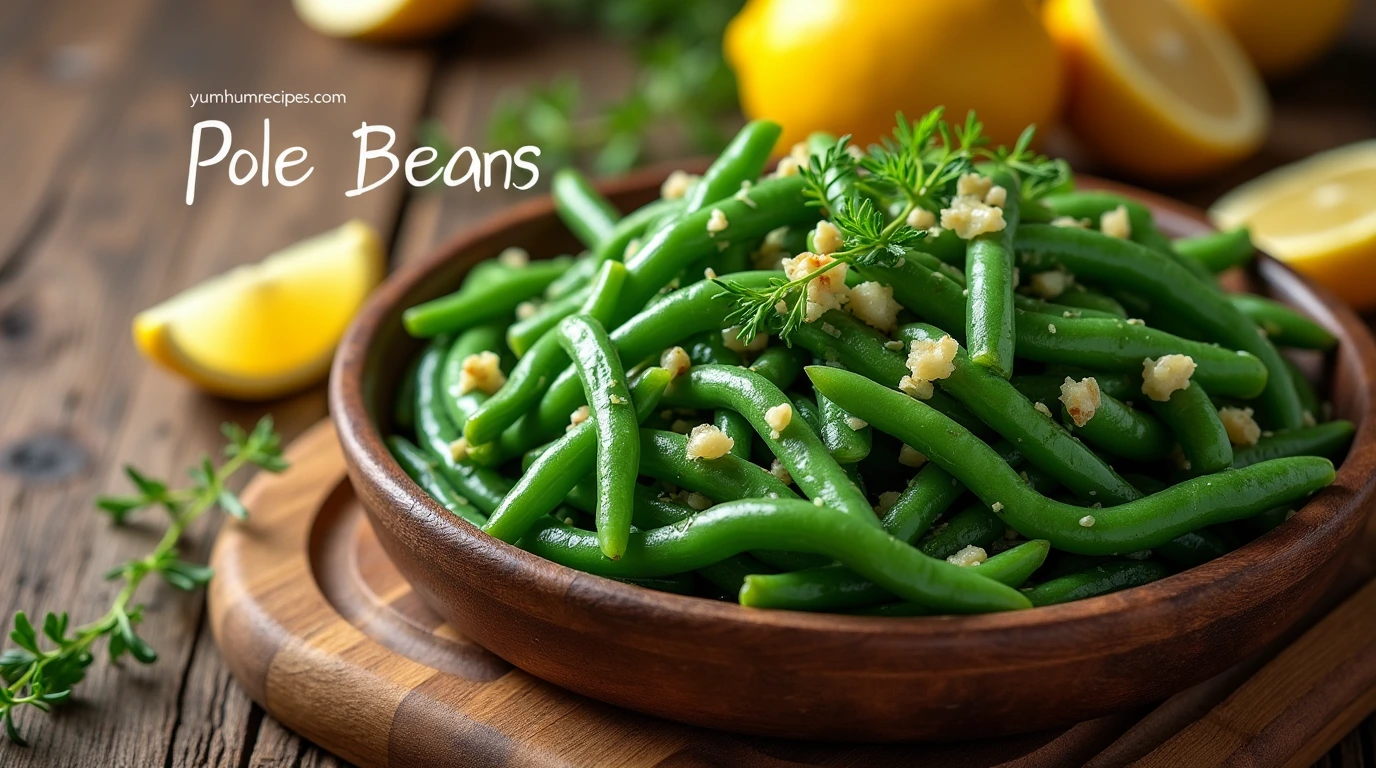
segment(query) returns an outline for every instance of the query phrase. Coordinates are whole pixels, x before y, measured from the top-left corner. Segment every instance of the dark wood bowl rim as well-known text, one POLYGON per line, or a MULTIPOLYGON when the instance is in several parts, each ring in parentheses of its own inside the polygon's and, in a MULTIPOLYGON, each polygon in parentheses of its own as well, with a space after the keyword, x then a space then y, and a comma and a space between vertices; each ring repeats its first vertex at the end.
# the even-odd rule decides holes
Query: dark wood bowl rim
MULTIPOLYGON (((396 304, 443 265, 496 232, 542 216, 554 215, 552 200, 547 195, 515 206, 456 236, 427 257, 396 272, 376 290, 354 320, 341 343, 331 375, 329 404, 344 449, 363 476, 376 483, 384 498, 409 499, 420 508, 393 508, 391 514, 414 516, 424 525, 440 525, 449 547, 482 549, 485 557, 519 567, 523 579, 535 589, 566 594, 573 579, 579 583, 580 600, 597 602, 620 614, 671 613, 684 622, 721 628, 723 623, 788 630, 920 638, 1018 630, 1064 630, 1079 622, 1115 621, 1130 615, 1136 620, 1162 619, 1211 590, 1223 589, 1252 569, 1282 573, 1291 564, 1306 572, 1317 566, 1296 561, 1309 556, 1303 540, 1342 541, 1358 528, 1376 488, 1376 474, 1363 474, 1361 467, 1370 467, 1376 445, 1369 391, 1363 393, 1353 443, 1333 485, 1318 493, 1281 527, 1220 558, 1144 586, 1066 604, 1010 612, 965 616, 913 617, 874 617, 747 608, 739 605, 645 589, 567 568, 491 537, 441 507, 407 477, 388 452, 364 401, 364 361, 396 304)), ((1355 313, 1322 288, 1309 283, 1281 263, 1262 254, 1257 267, 1267 284, 1281 287, 1296 305, 1340 337, 1339 353, 1360 370, 1376 370, 1376 341, 1355 313)), ((1211 228, 1200 210, 1144 190, 1080 175, 1079 185, 1127 194, 1180 221, 1191 222, 1202 232, 1211 228)), ((668 169, 650 168, 599 186, 606 194, 615 195, 658 186, 668 169)))

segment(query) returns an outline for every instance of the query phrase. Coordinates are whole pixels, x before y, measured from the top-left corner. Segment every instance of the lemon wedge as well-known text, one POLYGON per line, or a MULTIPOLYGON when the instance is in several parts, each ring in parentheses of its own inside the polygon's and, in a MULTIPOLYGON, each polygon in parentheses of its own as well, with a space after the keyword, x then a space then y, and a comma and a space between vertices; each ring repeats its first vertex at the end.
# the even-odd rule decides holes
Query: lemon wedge
POLYGON ((1376 308, 1376 141, 1366 141, 1322 153, 1259 177, 1224 196, 1210 209, 1210 216, 1221 229, 1247 225, 1258 244, 1269 253, 1332 291, 1346 302, 1360 309, 1376 308))
POLYGON ((1269 123, 1269 104, 1261 79, 1237 43, 1215 22, 1179 0, 1051 0, 1043 8, 1043 19, 1069 64, 1071 74, 1069 119, 1078 136, 1113 165, 1136 176, 1157 179, 1180 179, 1208 174, 1254 152, 1264 139, 1269 123))
POLYGON ((435 36, 445 31, 462 18, 474 4, 475 0, 292 0, 299 17, 310 27, 327 36, 382 41, 397 41, 421 39, 435 36))
POLYGON ((194 286, 169 300, 137 315, 133 322, 134 343, 144 356, 211 393, 244 400, 260 400, 281 396, 321 380, 327 372, 334 350, 352 317, 386 270, 381 240, 369 225, 353 220, 336 229, 295 244, 255 264, 243 266, 194 286))

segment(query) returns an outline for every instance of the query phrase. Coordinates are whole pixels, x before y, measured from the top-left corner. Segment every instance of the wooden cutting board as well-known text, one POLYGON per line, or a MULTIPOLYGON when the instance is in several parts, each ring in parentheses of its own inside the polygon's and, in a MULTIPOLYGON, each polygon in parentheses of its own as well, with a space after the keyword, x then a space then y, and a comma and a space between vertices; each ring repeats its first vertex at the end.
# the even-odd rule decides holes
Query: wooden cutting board
POLYGON ((1376 582, 1376 535, 1371 528, 1326 604, 1276 647, 1147 711, 1125 712, 1057 731, 951 744, 864 745, 811 743, 728 734, 645 716, 578 696, 528 675, 452 631, 418 599, 384 554, 348 481, 332 425, 322 421, 288 448, 289 472, 257 477, 243 496, 252 517, 225 525, 214 550, 209 604, 213 633, 231 671, 250 696, 282 723, 330 751, 361 766, 502 765, 692 766, 1095 766, 1310 765, 1376 707, 1376 582))

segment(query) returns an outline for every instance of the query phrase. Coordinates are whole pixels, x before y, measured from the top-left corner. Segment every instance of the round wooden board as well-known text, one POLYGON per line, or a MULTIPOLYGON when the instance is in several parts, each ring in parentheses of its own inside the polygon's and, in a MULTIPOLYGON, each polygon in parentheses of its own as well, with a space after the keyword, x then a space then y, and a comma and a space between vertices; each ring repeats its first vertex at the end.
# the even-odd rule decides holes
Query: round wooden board
MULTIPOLYGON (((215 546, 209 604, 212 629, 229 669, 251 697, 282 723, 330 751, 362 766, 523 765, 672 766, 997 766, 1123 765, 1152 751, 1231 695, 1263 661, 1253 660, 1171 700, 1151 713, 1131 712, 1084 723, 1067 730, 951 744, 871 745, 813 743, 740 736, 659 720, 584 698, 532 677, 449 629, 413 592, 382 551, 349 484, 333 426, 323 421, 294 442, 286 452, 292 468, 281 475, 260 474, 242 496, 252 514, 247 522, 228 521, 215 546)), ((1320 726, 1299 734, 1290 717, 1285 755, 1321 746, 1311 742, 1320 726)))

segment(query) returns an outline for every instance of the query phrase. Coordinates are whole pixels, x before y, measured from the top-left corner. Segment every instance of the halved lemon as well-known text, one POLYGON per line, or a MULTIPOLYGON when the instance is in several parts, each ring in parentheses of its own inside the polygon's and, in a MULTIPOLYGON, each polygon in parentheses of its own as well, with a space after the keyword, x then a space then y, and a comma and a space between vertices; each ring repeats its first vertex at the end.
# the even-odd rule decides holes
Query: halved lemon
POLYGON ((133 322, 134 343, 144 356, 212 393, 242 400, 263 400, 284 395, 321 380, 327 372, 336 346, 354 314, 385 272, 385 256, 380 239, 369 225, 353 220, 336 229, 298 243, 262 260, 210 279, 136 316, 133 322))
POLYGON ((1044 22, 1066 58, 1071 76, 1069 118, 1078 136, 1116 167, 1137 176, 1156 179, 1176 179, 1205 175, 1252 153, 1263 142, 1269 123, 1269 105, 1262 81, 1236 42, 1217 24, 1180 0, 1050 0, 1043 8, 1044 22))
POLYGON ((298 15, 310 27, 328 36, 383 41, 413 40, 437 36, 462 18, 474 4, 476 0, 292 0, 298 15))
POLYGON ((1360 309, 1376 308, 1376 141, 1367 141, 1329 151, 1273 171, 1242 186, 1220 199, 1210 210, 1210 216, 1222 229, 1247 225, 1259 246, 1300 272, 1321 283, 1345 301, 1360 309))

